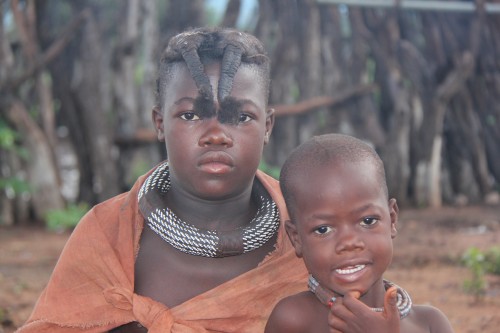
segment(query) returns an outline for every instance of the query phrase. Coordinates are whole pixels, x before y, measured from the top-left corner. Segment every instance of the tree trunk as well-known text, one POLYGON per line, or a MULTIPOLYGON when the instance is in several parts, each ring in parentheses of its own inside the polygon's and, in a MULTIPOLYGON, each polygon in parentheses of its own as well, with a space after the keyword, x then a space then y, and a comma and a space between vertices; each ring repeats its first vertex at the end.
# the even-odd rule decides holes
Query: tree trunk
MULTIPOLYGON (((321 89, 321 78, 322 74, 321 67, 321 47, 320 38, 321 34, 319 8, 314 0, 299 0, 298 5, 300 22, 298 22, 300 26, 298 43, 299 43, 300 60, 298 77, 300 77, 298 84, 302 98, 309 98, 323 94, 323 89, 321 89)), ((304 142, 315 134, 317 123, 313 114, 303 115, 298 117, 298 136, 299 142, 304 142)))
POLYGON ((102 108, 103 104, 102 85, 105 80, 99 73, 103 73, 102 62, 102 54, 101 50, 106 49, 101 41, 97 23, 91 14, 84 26, 79 59, 75 65, 75 71, 73 75, 72 89, 77 110, 83 120, 80 124, 83 128, 83 134, 88 148, 87 155, 79 161, 81 166, 88 164, 92 171, 92 188, 96 196, 96 201, 100 202, 113 196, 120 192, 117 172, 115 148, 112 143, 114 132, 110 130, 110 125, 107 120, 107 112, 102 108))
POLYGON ((26 166, 29 182, 32 188, 31 196, 33 204, 34 216, 41 218, 45 217, 50 210, 63 209, 65 205, 58 184, 58 170, 53 158, 53 152, 47 138, 44 133, 34 121, 30 117, 25 107, 19 101, 15 101, 7 111, 7 118, 16 128, 24 139, 24 145, 29 151, 29 160, 26 166))
POLYGON ((229 0, 228 4, 227 5, 224 17, 222 21, 221 26, 226 27, 236 27, 237 20, 239 16, 241 4, 241 0, 229 0))

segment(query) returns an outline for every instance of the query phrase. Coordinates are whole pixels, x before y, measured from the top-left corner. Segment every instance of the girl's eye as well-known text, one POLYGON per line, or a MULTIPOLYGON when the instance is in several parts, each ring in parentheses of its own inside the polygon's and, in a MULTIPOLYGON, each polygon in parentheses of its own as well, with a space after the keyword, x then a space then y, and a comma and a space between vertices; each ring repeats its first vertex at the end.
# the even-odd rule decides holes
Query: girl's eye
POLYGON ((250 121, 252 118, 247 114, 241 113, 243 114, 240 114, 239 118, 239 122, 242 123, 250 121))
POLYGON ((197 115, 193 112, 185 112, 180 115, 180 117, 181 119, 189 121, 193 121, 198 120, 200 119, 198 115, 197 115))
POLYGON ((328 233, 332 231, 332 228, 328 226, 321 226, 314 230, 314 231, 316 234, 323 235, 328 233))
POLYGON ((366 217, 365 219, 364 217, 360 224, 363 226, 372 226, 376 224, 379 220, 377 218, 373 217, 366 217))

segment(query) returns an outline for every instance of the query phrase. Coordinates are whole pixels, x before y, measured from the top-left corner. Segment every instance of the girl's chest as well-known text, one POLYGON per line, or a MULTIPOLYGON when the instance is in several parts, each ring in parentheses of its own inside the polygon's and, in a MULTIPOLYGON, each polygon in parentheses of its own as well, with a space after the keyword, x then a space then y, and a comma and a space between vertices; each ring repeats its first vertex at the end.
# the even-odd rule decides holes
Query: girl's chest
POLYGON ((234 278, 256 267, 274 247, 274 240, 254 251, 240 255, 222 258, 210 258, 183 253, 168 244, 146 227, 141 238, 140 249, 136 259, 134 284, 135 292, 140 295, 149 297, 171 308, 205 292, 217 287, 234 278))

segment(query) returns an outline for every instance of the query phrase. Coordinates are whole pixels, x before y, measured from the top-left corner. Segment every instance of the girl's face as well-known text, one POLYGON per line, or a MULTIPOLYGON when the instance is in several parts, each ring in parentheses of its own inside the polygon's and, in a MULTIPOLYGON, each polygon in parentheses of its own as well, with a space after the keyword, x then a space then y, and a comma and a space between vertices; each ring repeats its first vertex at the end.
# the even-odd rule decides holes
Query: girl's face
MULTIPOLYGON (((165 142, 168 156, 172 184, 177 188, 181 188, 196 197, 208 200, 221 200, 236 196, 251 189, 255 173, 259 164, 264 146, 270 134, 274 120, 272 113, 266 110, 266 93, 259 74, 253 66, 241 65, 235 76, 230 97, 236 101, 240 107, 241 113, 236 122, 222 123, 215 117, 201 117, 200 111, 195 108, 195 101, 199 94, 195 83, 185 65, 175 66, 171 82, 166 89, 165 104, 162 111, 153 109, 153 116, 159 139, 165 142)), ((217 97, 217 88, 220 75, 220 63, 213 63, 204 67, 213 88, 213 95, 217 97)), ((220 113, 220 101, 214 100, 216 113, 220 113)))
POLYGON ((375 293, 377 299, 383 291, 381 280, 383 274, 392 260, 392 238, 396 236, 397 208, 395 200, 388 201, 374 170, 373 166, 368 163, 359 163, 353 164, 345 163, 334 166, 323 166, 310 171, 303 177, 294 181, 295 194, 294 199, 295 225, 287 225, 298 255, 302 257, 310 273, 324 286, 342 295, 352 291, 358 291, 362 295, 375 293))

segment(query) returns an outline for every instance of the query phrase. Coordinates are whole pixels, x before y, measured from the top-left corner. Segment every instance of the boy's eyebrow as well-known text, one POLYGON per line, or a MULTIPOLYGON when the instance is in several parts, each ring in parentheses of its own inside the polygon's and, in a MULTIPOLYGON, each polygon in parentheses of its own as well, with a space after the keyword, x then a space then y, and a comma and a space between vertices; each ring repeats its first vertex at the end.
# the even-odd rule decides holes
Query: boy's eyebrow
POLYGON ((333 218, 335 218, 336 215, 335 214, 327 213, 314 213, 307 219, 310 220, 329 220, 333 218))
POLYGON ((367 204, 353 210, 353 213, 358 213, 366 210, 372 208, 380 208, 380 206, 376 204, 372 203, 367 203, 367 204))
MULTIPOLYGON (((326 220, 334 219, 337 215, 330 213, 313 213, 309 219, 313 219, 326 220)), ((353 210, 350 212, 356 214, 364 211, 371 208, 380 208, 380 206, 372 203, 367 203, 369 204, 364 205, 353 210)))

